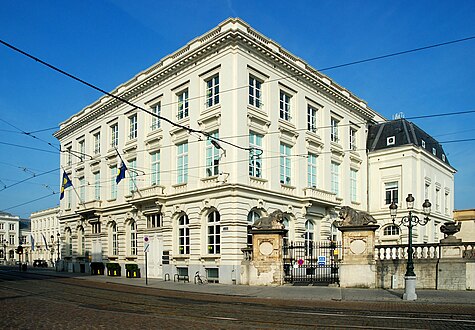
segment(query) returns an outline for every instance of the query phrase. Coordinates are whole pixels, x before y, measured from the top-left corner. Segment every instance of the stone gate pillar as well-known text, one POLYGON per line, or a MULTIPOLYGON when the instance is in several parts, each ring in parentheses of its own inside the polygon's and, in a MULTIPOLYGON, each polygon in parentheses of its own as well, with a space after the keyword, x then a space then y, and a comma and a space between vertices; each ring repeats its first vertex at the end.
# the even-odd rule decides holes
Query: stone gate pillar
POLYGON ((340 287, 349 287, 372 288, 376 288, 376 262, 374 257, 375 245, 375 230, 380 227, 377 225, 362 225, 358 226, 342 226, 338 228, 342 233, 342 261, 340 265, 340 287))

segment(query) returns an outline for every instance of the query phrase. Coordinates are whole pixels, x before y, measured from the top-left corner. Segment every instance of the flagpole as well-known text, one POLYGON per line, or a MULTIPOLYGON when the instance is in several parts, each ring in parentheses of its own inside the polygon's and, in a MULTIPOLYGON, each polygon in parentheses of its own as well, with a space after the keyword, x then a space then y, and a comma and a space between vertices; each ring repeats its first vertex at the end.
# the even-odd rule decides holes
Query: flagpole
MULTIPOLYGON (((133 182, 134 186, 136 189, 136 190, 140 197, 142 197, 142 196, 139 190, 135 180, 134 179, 130 174, 131 173, 128 173, 129 179, 133 182)), ((125 163, 118 150, 116 146, 115 149, 115 150, 121 161, 125 166, 125 163)), ((130 169, 129 170, 130 172, 130 169)))
MULTIPOLYGON (((83 202, 79 194, 76 189, 74 184, 71 184, 72 187, 78 198, 78 201, 79 199, 81 205, 85 208, 86 208, 84 201, 83 202)), ((64 173, 66 173, 65 169, 61 166, 61 169, 62 167, 64 173)))

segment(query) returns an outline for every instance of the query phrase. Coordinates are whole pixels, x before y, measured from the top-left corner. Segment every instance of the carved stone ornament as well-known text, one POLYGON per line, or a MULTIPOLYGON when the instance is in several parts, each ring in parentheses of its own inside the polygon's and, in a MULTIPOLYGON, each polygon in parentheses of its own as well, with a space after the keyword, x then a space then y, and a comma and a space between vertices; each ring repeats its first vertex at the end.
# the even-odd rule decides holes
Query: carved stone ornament
POLYGON ((440 227, 440 231, 446 235, 449 236, 453 235, 460 231, 461 227, 461 222, 449 221, 447 222, 446 222, 440 227))
POLYGON ((369 213, 362 211, 358 211, 348 206, 343 206, 339 213, 339 217, 343 221, 335 221, 335 225, 338 227, 351 226, 363 226, 368 225, 372 223, 376 224, 377 222, 369 213))
POLYGON ((257 229, 284 229, 283 221, 284 217, 283 216, 283 212, 279 210, 277 210, 273 212, 267 217, 262 217, 258 219, 254 222, 253 227, 257 229))

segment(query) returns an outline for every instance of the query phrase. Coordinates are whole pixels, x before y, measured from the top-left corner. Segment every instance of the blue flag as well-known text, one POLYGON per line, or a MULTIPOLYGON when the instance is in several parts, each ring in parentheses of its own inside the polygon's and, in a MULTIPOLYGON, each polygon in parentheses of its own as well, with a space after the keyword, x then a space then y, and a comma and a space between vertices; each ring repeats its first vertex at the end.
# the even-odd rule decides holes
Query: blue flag
POLYGON ((33 251, 35 250, 34 246, 35 248, 35 243, 33 235, 30 234, 31 248, 32 252, 33 251))
POLYGON ((72 183, 68 176, 66 172, 64 170, 63 175, 61 187, 60 200, 64 198, 64 193, 65 189, 72 186, 72 183))
POLYGON ((122 161, 121 165, 118 171, 118 173, 116 179, 116 183, 118 184, 121 180, 125 178, 125 173, 127 169, 127 168, 124 162, 122 161))

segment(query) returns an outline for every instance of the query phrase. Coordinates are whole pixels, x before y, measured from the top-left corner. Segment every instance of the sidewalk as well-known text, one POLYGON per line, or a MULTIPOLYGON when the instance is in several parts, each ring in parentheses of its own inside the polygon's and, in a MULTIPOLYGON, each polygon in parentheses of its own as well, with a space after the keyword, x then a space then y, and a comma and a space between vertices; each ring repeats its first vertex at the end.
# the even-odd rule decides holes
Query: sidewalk
POLYGON ((191 283, 167 281, 151 278, 148 279, 148 286, 144 277, 140 278, 112 277, 104 275, 91 276, 87 274, 77 273, 57 272, 52 269, 42 269, 28 268, 29 272, 59 277, 68 277, 81 278, 91 281, 103 282, 171 290, 238 296, 269 299, 325 301, 368 301, 417 303, 434 304, 452 304, 475 305, 475 291, 457 291, 435 290, 426 290, 420 289, 416 291, 418 299, 412 302, 402 300, 403 290, 367 289, 348 288, 317 286, 295 286, 287 285, 275 287, 263 286, 234 285, 218 284, 206 284, 202 285, 191 283))

